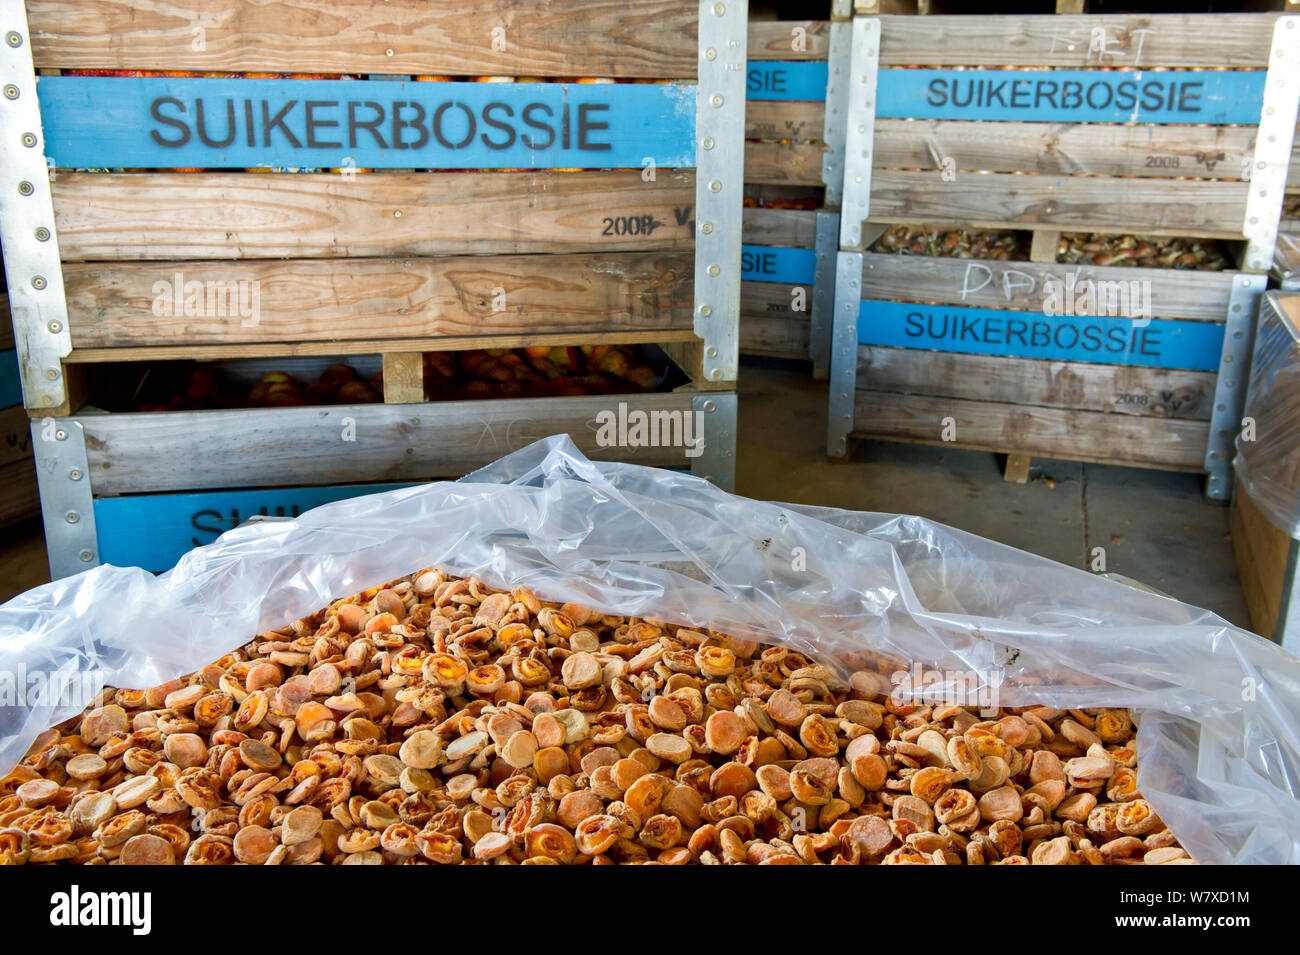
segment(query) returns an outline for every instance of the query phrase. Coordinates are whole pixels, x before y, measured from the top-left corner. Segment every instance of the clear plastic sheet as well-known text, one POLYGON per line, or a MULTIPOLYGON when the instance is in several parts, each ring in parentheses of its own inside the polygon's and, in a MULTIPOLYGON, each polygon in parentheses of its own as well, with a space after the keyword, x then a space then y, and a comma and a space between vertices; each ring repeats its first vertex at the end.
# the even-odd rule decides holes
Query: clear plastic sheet
POLYGON ((1244 431, 1236 438, 1236 455, 1233 462, 1240 487, 1269 522, 1291 537, 1300 539, 1300 354, 1296 353, 1300 336, 1300 295, 1270 292, 1265 298, 1257 328, 1244 418, 1254 423, 1249 439, 1244 431))
MULTIPOLYGON (((247 525, 190 554, 163 576, 106 566, 35 589, 0 607, 0 669, 54 672, 93 669, 110 685, 147 686, 198 668, 263 631, 312 612, 332 600, 430 565, 481 577, 491 585, 525 584, 547 599, 580 602, 608 613, 644 615, 783 643, 833 663, 848 663, 866 650, 940 667, 986 672, 1001 668, 1000 705, 1129 706, 1139 711, 1140 789, 1195 858, 1207 862, 1300 863, 1300 660, 1208 612, 914 517, 764 503, 733 496, 689 475, 629 465, 591 463, 563 436, 529 446, 458 482, 433 484, 328 504, 289 522, 247 525)), ((39 731, 78 712, 76 705, 0 709, 0 765, 12 766, 39 731)))

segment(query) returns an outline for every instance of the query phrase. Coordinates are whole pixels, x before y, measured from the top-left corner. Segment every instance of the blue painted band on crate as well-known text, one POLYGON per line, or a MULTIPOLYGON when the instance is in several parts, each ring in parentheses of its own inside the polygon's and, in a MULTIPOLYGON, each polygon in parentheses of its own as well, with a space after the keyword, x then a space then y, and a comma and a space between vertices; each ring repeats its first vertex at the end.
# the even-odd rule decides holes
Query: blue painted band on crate
POLYGON ((1224 335, 1224 324, 1199 321, 1064 315, 1051 316, 1035 312, 869 300, 862 300, 858 318, 858 342, 867 345, 1010 357, 1208 371, 1218 370, 1224 335))
POLYGON ((781 283, 796 285, 810 285, 814 283, 816 263, 816 252, 810 249, 748 245, 742 245, 742 280, 781 283))
POLYGON ((38 87, 48 155, 58 167, 131 168, 404 168, 465 169, 494 168, 640 168, 651 158, 659 168, 694 167, 695 85, 674 84, 447 83, 418 81, 71 77, 40 77, 38 87))
POLYGON ((747 63, 746 96, 749 101, 825 101, 828 79, 828 66, 826 62, 808 61, 765 61, 747 63))
POLYGON ((17 353, 13 348, 5 351, 0 351, 0 408, 5 408, 22 403, 22 396, 17 353))
POLYGON ((891 69, 879 71, 877 117, 953 120, 1186 124, 1259 124, 1266 73, 1262 71, 1036 70, 891 69))
POLYGON ((408 486, 408 484, 376 484, 367 485, 251 490, 234 490, 104 498, 93 501, 100 561, 119 566, 137 566, 157 573, 171 568, 188 550, 211 542, 256 514, 293 517, 325 503, 408 486))

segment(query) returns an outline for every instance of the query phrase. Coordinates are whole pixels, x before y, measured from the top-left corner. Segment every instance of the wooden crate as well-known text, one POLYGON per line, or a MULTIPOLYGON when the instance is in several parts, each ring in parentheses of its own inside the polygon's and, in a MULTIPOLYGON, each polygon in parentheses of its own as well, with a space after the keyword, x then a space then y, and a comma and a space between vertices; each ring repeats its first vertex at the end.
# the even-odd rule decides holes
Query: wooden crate
POLYGON ((798 204, 780 203, 746 211, 742 293, 741 348, 745 353, 812 360, 814 376, 825 378, 827 371, 831 306, 834 298, 834 251, 843 174, 844 128, 841 103, 850 50, 851 6, 846 0, 836 0, 831 6, 829 23, 776 22, 764 25, 773 42, 755 45, 751 26, 750 58, 746 84, 746 192, 792 187, 812 194, 798 204))
POLYGON ((740 349, 744 353, 803 360, 810 359, 810 319, 815 295, 817 211, 810 210, 766 208, 746 208, 743 219, 740 349))
POLYGON ((1252 430, 1238 439, 1234 466, 1239 476, 1232 503, 1232 538, 1241 580, 1254 631, 1296 653, 1300 648, 1300 589, 1297 585, 1297 558, 1300 554, 1300 440, 1296 411, 1300 403, 1300 295, 1269 291, 1260 312, 1245 413, 1252 430))
POLYGON ((1233 283, 1262 284, 1259 277, 1242 273, 1089 266, 862 253, 852 433, 873 437, 955 443, 962 446, 1067 459, 1202 471, 1233 283), (1152 302, 1150 324, 1133 329, 1133 320, 1123 317, 1066 315, 1054 320, 1042 312, 1045 286, 1051 283, 1066 291, 1073 276, 1076 301, 1088 289, 1129 297, 1129 307, 1152 302))
POLYGON ((270 8, 253 0, 29 1, 30 42, 18 47, 38 73, 39 119, 13 105, 0 119, 9 133, 38 128, 50 175, 32 175, 21 152, 0 156, 7 177, 33 183, 33 205, 48 198, 50 241, 32 242, 30 221, 9 222, 10 288, 23 303, 27 410, 52 420, 56 438, 41 466, 48 541, 60 575, 116 554, 108 537, 156 512, 159 535, 177 506, 242 517, 251 509, 293 507, 380 484, 460 475, 516 447, 525 420, 530 438, 567 430, 593 456, 690 467, 728 485, 733 463, 738 299, 742 173, 744 8, 666 0, 620 9, 598 0, 520 4, 470 0, 444 3, 295 0, 270 8), (382 355, 385 405, 136 414, 81 413, 86 365, 127 361, 369 355, 382 355), (437 350, 621 343, 658 344, 681 366, 690 384, 665 394, 457 403, 424 401, 420 353, 437 350), (634 410, 712 414, 708 451, 693 460, 676 448, 597 447, 593 420, 623 397, 634 410), (355 446, 327 437, 344 417, 358 424, 355 446), (233 504, 160 497, 218 492, 233 504), (69 75, 83 71, 171 72, 144 76, 69 75), (444 82, 473 76, 518 82, 444 82), (326 421, 325 438, 302 433, 326 421), (30 272, 48 282, 33 293, 30 272), (94 531, 101 511, 109 534, 94 531))
MULTIPOLYGON (((1210 496, 1227 497, 1231 440, 1238 423, 1250 324, 1271 258, 1295 122, 1294 91, 1265 94, 1267 77, 1285 78, 1300 48, 1279 25, 1282 56, 1272 57, 1276 14, 1139 16, 880 17, 856 21, 840 259, 828 449, 832 455, 845 453, 849 434, 937 442, 1009 453, 1009 473, 1023 481, 1031 455, 1208 472, 1210 496), (963 321, 1064 323, 1044 313, 1043 278, 1077 270, 1053 264, 1061 231, 1236 240, 1242 246, 1240 274, 1087 267, 1075 280, 1149 282, 1153 308, 1143 316, 1109 313, 1130 341, 1161 339, 1161 355, 1137 354, 1122 362, 1077 347, 1033 348, 1002 341, 959 342, 906 333, 914 303, 933 303, 963 321), (887 224, 1033 231, 1033 262, 1018 264, 1009 289, 997 284, 962 296, 963 260, 883 259, 865 251, 887 224), (1197 340, 1194 354, 1168 353, 1170 343, 1197 340), (1268 144, 1255 149, 1262 116, 1267 120, 1268 144), (839 280, 859 272, 861 285, 842 290, 839 280)), ((995 272, 1007 263, 976 263, 995 272)))

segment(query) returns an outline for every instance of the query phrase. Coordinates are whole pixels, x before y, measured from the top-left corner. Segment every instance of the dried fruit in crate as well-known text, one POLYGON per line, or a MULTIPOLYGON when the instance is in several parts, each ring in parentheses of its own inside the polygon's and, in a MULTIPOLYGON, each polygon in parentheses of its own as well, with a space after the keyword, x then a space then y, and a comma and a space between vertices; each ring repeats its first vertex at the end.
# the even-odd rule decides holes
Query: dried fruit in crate
POLYGON ((917 227, 904 225, 895 225, 888 228, 874 244, 872 251, 879 252, 928 256, 1001 260, 1022 260, 1028 257, 1029 241, 1024 233, 1013 231, 998 231, 917 227))
POLYGON ((148 864, 583 864, 1184 864, 1192 861, 1135 786, 1136 747, 1132 717, 1118 709, 1060 710, 1042 706, 993 713, 887 695, 893 664, 868 654, 850 678, 796 651, 647 619, 608 616, 585 606, 548 602, 522 586, 503 592, 431 568, 344 599, 276 631, 265 632, 193 675, 145 690, 106 690, 82 716, 41 735, 20 765, 0 781, 0 863, 50 862, 148 864))
POLYGON ((517 349, 499 349, 425 353, 425 393, 431 400, 590 395, 626 393, 657 388, 663 377, 650 363, 643 351, 635 346, 585 345, 581 346, 540 346, 517 349))
POLYGON ((1218 271, 1230 268, 1230 263, 1213 240, 1182 238, 1141 237, 1133 235, 1118 235, 1071 233, 1063 233, 1060 238, 1057 259, 1060 263, 1106 266, 1134 266, 1148 268, 1206 270, 1218 271))

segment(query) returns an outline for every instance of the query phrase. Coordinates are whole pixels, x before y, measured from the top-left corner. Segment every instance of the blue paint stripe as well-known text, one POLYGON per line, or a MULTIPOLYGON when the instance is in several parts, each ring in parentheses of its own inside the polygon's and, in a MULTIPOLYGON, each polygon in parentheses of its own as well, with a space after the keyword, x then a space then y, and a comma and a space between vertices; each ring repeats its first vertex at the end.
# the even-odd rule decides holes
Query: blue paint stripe
POLYGON ((811 285, 815 281, 816 252, 810 249, 748 245, 742 245, 742 280, 811 285))
POLYGON ((886 69, 879 73, 877 116, 883 118, 1054 122, 1258 124, 1266 74, 1261 71, 1154 71, 886 69))
POLYGON ((169 569, 190 549, 213 542, 217 536, 257 514, 294 516, 326 503, 407 486, 403 484, 366 485, 201 492, 96 499, 93 503, 101 562, 122 566, 138 566, 155 573, 169 569))
POLYGON ((176 167, 405 168, 634 168, 651 158, 659 168, 694 167, 695 86, 678 84, 441 83, 413 81, 161 78, 41 77, 38 84, 48 154, 59 167, 162 168, 176 167), (403 123, 394 135, 394 107, 403 123), (204 123, 196 120, 201 105, 204 123))
POLYGON ((1049 316, 1035 312, 862 300, 858 320, 858 341, 869 345, 1011 357, 1209 371, 1218 370, 1225 327, 1218 323, 1162 319, 1138 320, 1128 318, 1049 316))
POLYGON ((10 349, 0 353, 0 408, 5 408, 22 403, 21 385, 16 350, 10 349))
POLYGON ((828 64, 823 61, 771 61, 751 62, 747 66, 746 96, 749 101, 824 101, 828 80, 828 64))

